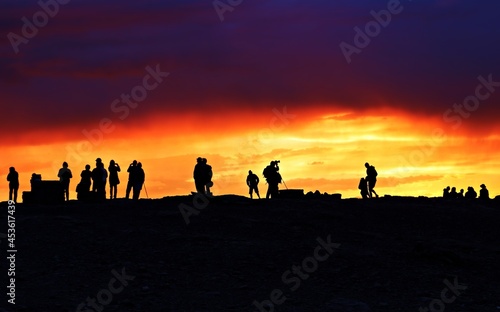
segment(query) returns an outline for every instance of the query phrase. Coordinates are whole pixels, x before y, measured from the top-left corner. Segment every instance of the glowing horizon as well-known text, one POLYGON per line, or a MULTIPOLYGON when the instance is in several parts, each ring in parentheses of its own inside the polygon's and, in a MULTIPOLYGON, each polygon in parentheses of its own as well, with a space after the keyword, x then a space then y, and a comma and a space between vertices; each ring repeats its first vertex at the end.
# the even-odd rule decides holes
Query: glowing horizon
MULTIPOLYGON (((500 111, 498 103, 500 89, 498 27, 499 1, 433 0, 401 3, 388 21, 381 26, 373 14, 388 9, 387 3, 334 1, 286 2, 280 0, 244 2, 223 14, 207 1, 129 2, 109 0, 105 5, 94 0, 64 4, 28 33, 26 21, 45 14, 37 2, 21 0, 2 4, 0 29, 4 40, 0 42, 0 89, 3 118, 0 124, 0 144, 5 176, 12 165, 20 172, 20 191, 28 191, 31 173, 40 173, 45 180, 54 180, 63 161, 67 161, 73 173, 70 197, 75 198, 75 189, 81 170, 100 156, 107 165, 112 158, 122 166, 118 194, 123 197, 127 165, 134 159, 143 162, 149 197, 188 194, 194 190, 192 175, 195 158, 206 157, 214 170, 214 194, 246 194, 245 176, 250 169, 259 174, 261 194, 266 192, 261 170, 273 159, 281 159, 281 173, 288 187, 332 193, 342 193, 344 197, 359 197, 358 182, 365 174, 364 162, 374 164, 379 173, 376 189, 380 194, 438 196, 447 185, 463 188, 486 184, 492 195, 498 193, 494 172, 498 171, 500 128, 497 121, 500 111)), ((0 183, 0 199, 7 198, 7 183, 0 183)))
MULTIPOLYGON (((29 179, 32 173, 40 173, 44 180, 57 180, 57 171, 63 161, 67 161, 74 177, 70 186, 70 199, 76 199, 75 188, 80 179, 79 175, 87 163, 93 168, 97 157, 101 157, 107 166, 112 158, 120 164, 122 170, 119 176, 118 197, 123 197, 128 176, 126 171, 131 161, 135 159, 142 162, 146 173, 146 187, 150 198, 160 198, 165 196, 186 195, 195 190, 192 173, 196 158, 200 156, 207 158, 214 171, 214 195, 233 194, 248 196, 245 181, 248 170, 257 173, 261 180, 259 187, 261 194, 265 194, 267 186, 262 175, 263 168, 273 159, 281 160, 280 171, 288 188, 343 194, 343 198, 360 197, 357 187, 360 178, 365 175, 364 162, 375 165, 379 174, 376 189, 380 195, 419 196, 440 196, 443 188, 448 185, 466 189, 470 185, 476 189, 484 182, 492 195, 498 193, 493 168, 500 168, 499 152, 495 150, 500 138, 494 135, 481 139, 483 147, 473 152, 469 147, 475 139, 450 130, 446 131, 443 124, 429 119, 424 126, 423 119, 419 120, 420 128, 411 130, 412 126, 409 117, 398 114, 380 116, 372 115, 359 115, 348 112, 318 115, 282 108, 290 117, 277 122, 276 115, 279 110, 269 110, 266 123, 264 117, 256 126, 244 127, 241 122, 254 119, 248 114, 239 116, 240 122, 229 123, 227 128, 207 128, 201 134, 197 128, 194 132, 174 132, 179 125, 161 122, 162 118, 157 117, 142 121, 148 123, 146 129, 128 128, 134 135, 126 134, 127 139, 123 139, 125 129, 117 128, 100 140, 93 141, 82 135, 83 140, 54 142, 49 144, 23 145, 12 147, 12 157, 5 160, 20 173, 20 202, 22 192, 30 189, 29 179), (78 152, 76 146, 82 146, 85 141, 91 149, 78 152), (441 129, 440 135, 435 137, 435 141, 429 140, 437 129, 441 129), (474 165, 474 160, 480 158, 481 162, 474 165), (456 154, 450 155, 449 150, 454 150, 456 154)), ((7 182, 0 187, 1 194, 8 194, 7 182)), ((143 189, 141 198, 147 197, 143 189)), ((286 189, 285 185, 281 184, 279 189, 286 189)))

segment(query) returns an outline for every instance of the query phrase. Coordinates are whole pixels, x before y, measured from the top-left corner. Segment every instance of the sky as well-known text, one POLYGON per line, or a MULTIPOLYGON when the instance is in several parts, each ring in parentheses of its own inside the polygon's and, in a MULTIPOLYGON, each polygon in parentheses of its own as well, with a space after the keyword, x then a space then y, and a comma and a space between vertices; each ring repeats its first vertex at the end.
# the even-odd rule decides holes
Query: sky
POLYGON ((485 183, 493 196, 500 193, 497 175, 500 168, 500 128, 497 121, 500 112, 499 1, 431 0, 350 1, 238 0, 129 1, 59 0, 23 1, 17 0, 0 3, 0 100, 2 111, 0 146, 4 180, 0 185, 0 198, 8 199, 7 169, 13 165, 20 174, 20 192, 30 190, 30 174, 39 172, 44 180, 55 180, 62 161, 67 161, 73 173, 70 198, 77 198, 74 190, 85 165, 95 166, 97 156, 107 165, 112 158, 122 167, 118 196, 123 196, 127 178, 126 169, 133 160, 141 161, 145 170, 147 195, 153 198, 188 194, 195 189, 192 175, 197 156, 206 157, 213 168, 214 194, 247 195, 246 176, 251 169, 261 177, 260 190, 264 195, 267 187, 261 171, 272 160, 279 160, 284 183, 279 187, 340 194, 344 197, 359 197, 358 182, 365 174, 364 162, 374 165, 378 172, 377 192, 381 195, 420 196, 440 196, 444 187, 450 185, 460 189, 485 183))

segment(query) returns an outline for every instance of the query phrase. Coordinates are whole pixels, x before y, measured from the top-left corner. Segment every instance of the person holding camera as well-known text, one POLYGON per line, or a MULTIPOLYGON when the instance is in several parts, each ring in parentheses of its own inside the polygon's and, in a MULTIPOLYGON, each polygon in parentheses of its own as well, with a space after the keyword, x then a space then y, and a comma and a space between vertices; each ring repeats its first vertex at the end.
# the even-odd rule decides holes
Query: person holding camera
POLYGON ((116 199, 117 193, 117 186, 120 182, 119 179, 118 174, 121 170, 119 165, 113 160, 111 160, 108 168, 109 174, 110 194, 110 199, 116 199))
POLYGON ((127 182, 126 193, 126 199, 129 199, 132 188, 136 179, 137 173, 137 162, 135 159, 129 166, 127 170, 128 174, 129 172, 128 184, 127 182))
POLYGON ((279 188, 278 184, 281 183, 282 179, 280 174, 279 172, 279 168, 278 163, 280 163, 279 159, 274 161, 271 161, 269 165, 264 169, 263 174, 268 184, 268 188, 266 196, 266 199, 279 197, 278 196, 279 192, 279 188))

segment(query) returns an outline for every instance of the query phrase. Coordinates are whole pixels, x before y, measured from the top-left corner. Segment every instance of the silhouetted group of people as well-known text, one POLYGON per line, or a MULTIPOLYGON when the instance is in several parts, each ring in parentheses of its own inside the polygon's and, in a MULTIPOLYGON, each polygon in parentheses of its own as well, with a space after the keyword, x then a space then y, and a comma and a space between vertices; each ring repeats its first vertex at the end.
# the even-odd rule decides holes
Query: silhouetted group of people
MULTIPOLYGON (((106 199, 106 184, 109 179, 110 194, 109 199, 117 199, 117 187, 120 182, 118 174, 121 170, 120 165, 113 160, 109 162, 108 170, 106 170, 101 158, 97 158, 95 168, 90 172, 90 165, 87 164, 81 174, 81 180, 77 187, 77 198, 83 200, 91 198, 102 200, 106 199)), ((140 162, 134 160, 129 166, 127 171, 129 175, 126 191, 126 198, 129 199, 131 190, 133 190, 133 199, 139 199, 140 193, 145 181, 145 173, 140 162)))
POLYGON ((197 157, 197 162, 194 168, 193 175, 195 186, 197 192, 208 196, 212 196, 210 189, 213 185, 212 179, 213 175, 212 167, 208 164, 206 158, 197 157))
MULTIPOLYGON (((76 188, 78 200, 95 199, 106 200, 106 185, 109 178, 110 195, 109 199, 117 199, 117 187, 120 182, 118 174, 121 170, 120 165, 111 159, 107 171, 101 159, 97 157, 95 168, 91 171, 91 167, 87 164, 80 175, 81 179, 76 188)), ((194 169, 193 176, 197 193, 212 196, 210 189, 213 185, 212 179, 213 175, 212 167, 207 162, 206 158, 198 157, 194 169)), ((131 191, 133 199, 138 200, 145 181, 145 173, 140 162, 134 160, 127 169, 128 179, 125 198, 129 200, 131 191)), ((283 181, 279 169, 280 160, 275 160, 263 169, 263 175, 268 185, 266 199, 279 197, 279 184, 283 181)), ((374 188, 376 184, 378 174, 374 166, 365 162, 366 177, 361 178, 359 183, 358 188, 363 199, 379 197, 374 188)), ((485 185, 481 183, 480 187, 479 196, 473 187, 469 186, 466 193, 462 188, 458 193, 455 187, 447 186, 443 191, 443 198, 489 199, 489 192, 485 185)), ((65 201, 69 201, 69 192, 70 180, 74 177, 66 161, 62 165, 57 175, 62 186, 65 201)), ((17 201, 19 185, 19 175, 14 167, 10 167, 7 177, 9 184, 9 200, 17 201)), ((249 194, 252 199, 254 191, 260 200, 258 185, 260 181, 258 176, 249 169, 246 184, 249 188, 249 194)))
POLYGON ((379 197, 374 188, 376 184, 378 174, 374 166, 369 164, 367 161, 365 164, 366 172, 366 176, 365 178, 361 178, 359 183, 358 188, 363 199, 372 198, 374 193, 377 198, 379 197))
POLYGON ((129 199, 131 190, 133 194, 132 196, 135 200, 139 199, 140 193, 145 182, 145 173, 142 167, 142 163, 135 160, 129 165, 127 171, 129 174, 126 191, 126 199, 129 199))
POLYGON ((477 193, 472 186, 467 187, 467 192, 464 193, 464 189, 462 189, 458 192, 456 191, 456 187, 452 187, 450 190, 450 186, 447 186, 447 187, 443 189, 443 198, 454 199, 463 199, 461 198, 469 199, 473 199, 477 198, 482 199, 489 199, 489 192, 484 183, 480 185, 479 198, 477 193))
MULTIPOLYGON (((110 199, 117 199, 117 186, 120 182, 118 174, 121 170, 120 165, 113 160, 110 161, 107 171, 101 159, 97 157, 95 168, 91 171, 91 166, 87 164, 80 175, 81 179, 76 187, 77 199, 81 200, 96 199, 101 200, 106 199, 106 185, 109 178, 110 195, 110 199)), ((141 163, 135 160, 130 165, 127 171, 129 176, 126 193, 126 198, 129 198, 131 190, 133 190, 133 199, 139 199, 140 194, 145 181, 145 174, 141 163)), ((67 162, 63 162, 62 166, 59 170, 57 175, 61 184, 65 201, 69 201, 69 196, 70 182, 73 176, 67 162)), ((14 167, 10 167, 7 177, 9 184, 9 200, 17 201, 19 185, 19 175, 14 167)), ((39 175, 33 173, 31 183, 35 182, 33 177, 37 178, 39 175)))

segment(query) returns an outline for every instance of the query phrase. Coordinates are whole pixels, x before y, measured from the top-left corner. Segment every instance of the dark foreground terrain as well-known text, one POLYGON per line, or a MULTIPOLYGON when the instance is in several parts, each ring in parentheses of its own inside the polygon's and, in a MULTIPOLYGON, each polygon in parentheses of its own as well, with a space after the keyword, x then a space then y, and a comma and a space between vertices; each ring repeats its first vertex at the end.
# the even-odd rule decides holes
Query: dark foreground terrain
MULTIPOLYGON (((162 199, 133 201, 117 200, 99 204, 83 204, 73 201, 64 206, 25 206, 21 204, 16 207, 16 306, 9 304, 6 294, 8 263, 6 259, 7 239, 2 236, 1 285, 5 292, 0 303, 0 311, 87 311, 385 311, 500 311, 500 201, 493 200, 486 203, 420 198, 382 198, 364 201, 355 199, 339 200, 324 196, 313 198, 252 201, 246 198, 228 195, 213 198, 199 214, 190 216, 188 225, 179 210, 180 203, 193 207, 193 197, 171 197, 162 199), (85 306, 88 297, 90 303, 95 298, 94 308, 85 306)), ((0 233, 7 233, 7 204, 2 203, 0 233)))

